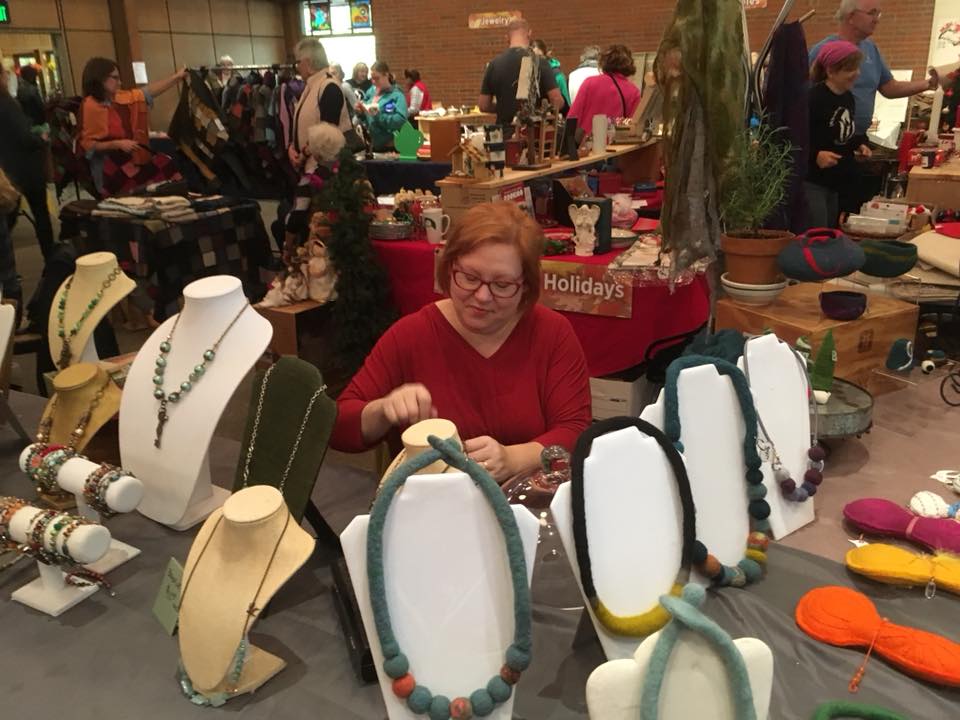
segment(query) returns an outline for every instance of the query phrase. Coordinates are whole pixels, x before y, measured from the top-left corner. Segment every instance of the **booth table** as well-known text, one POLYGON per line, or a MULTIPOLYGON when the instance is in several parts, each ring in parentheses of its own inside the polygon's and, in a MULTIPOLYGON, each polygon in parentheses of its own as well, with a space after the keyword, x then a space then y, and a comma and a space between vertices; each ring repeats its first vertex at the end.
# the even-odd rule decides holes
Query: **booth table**
POLYGON ((402 161, 398 159, 375 159, 361 161, 376 195, 392 195, 403 189, 412 189, 429 190, 436 195, 440 192, 436 183, 450 174, 452 167, 451 162, 413 161, 402 161))
MULTIPOLYGON (((112 599, 102 590, 56 619, 9 600, 11 592, 37 577, 36 563, 24 560, 0 574, 0 618, 4 652, 0 653, 0 674, 8 716, 84 720, 134 716, 140 720, 210 720, 213 716, 261 720, 383 720, 385 713, 378 684, 362 684, 353 673, 335 609, 332 578, 322 553, 316 553, 272 599, 269 613, 254 625, 251 642, 286 660, 287 667, 253 694, 236 697, 220 709, 195 706, 182 695, 176 679, 177 639, 166 634, 150 611, 171 556, 183 563, 198 529, 176 533, 135 513, 110 519, 111 534, 142 549, 142 554, 109 575, 117 596, 112 599)), ((818 701, 850 697, 846 685, 863 659, 863 650, 831 647, 812 640, 796 628, 792 609, 808 589, 829 584, 853 586, 874 598, 882 617, 955 638, 960 599, 944 591, 927 601, 922 589, 895 589, 851 576, 835 562, 774 544, 770 546, 768 578, 745 589, 728 588, 709 592, 703 611, 734 637, 757 637, 770 645, 775 657, 770 720, 809 720, 818 701)), ((582 603, 567 560, 556 540, 542 535, 533 574, 533 662, 518 685, 514 716, 518 720, 587 720, 584 690, 588 676, 604 659, 593 633, 577 633, 582 603)), ((875 657, 870 663, 855 700, 880 705, 923 720, 955 717, 960 693, 910 679, 875 657)), ((328 463, 322 467, 313 500, 338 533, 356 515, 367 513, 376 481, 357 469, 328 463)), ((13 432, 0 435, 0 493, 30 498, 31 485, 15 466, 21 446, 13 432)), ((212 478, 219 486, 232 487, 240 443, 215 437, 210 452, 212 478)), ((44 406, 43 398, 13 392, 10 403, 27 427, 35 427, 44 406)))
POLYGON ((61 211, 61 240, 73 242, 80 255, 98 251, 114 252, 125 271, 141 281, 154 286, 155 320, 161 321, 177 312, 177 302, 185 286, 193 281, 207 276, 223 274, 236 276, 242 280, 248 297, 262 289, 260 269, 268 264, 271 257, 270 242, 260 214, 259 204, 251 200, 242 200, 215 212, 208 212, 190 222, 172 223, 157 219, 93 216, 97 202, 92 200, 79 200, 66 204, 61 211))
POLYGON ((906 193, 906 200, 911 203, 920 203, 946 209, 960 209, 960 156, 955 156, 940 167, 927 169, 918 167, 914 167, 910 169, 906 193))
MULTIPOLYGON (((590 375, 598 377, 626 370, 644 361, 647 348, 657 340, 694 331, 706 321, 709 311, 709 292, 704 275, 697 275, 692 282, 678 285, 672 292, 666 283, 640 286, 634 285, 632 289, 632 318, 611 317, 564 311, 584 349, 590 375)), ((394 305, 402 316, 410 314, 443 297, 435 291, 435 259, 440 247, 423 241, 373 241, 374 249, 388 273, 394 305)), ((549 261, 574 262, 607 266, 621 251, 616 251, 584 258, 570 255, 545 257, 549 261)))

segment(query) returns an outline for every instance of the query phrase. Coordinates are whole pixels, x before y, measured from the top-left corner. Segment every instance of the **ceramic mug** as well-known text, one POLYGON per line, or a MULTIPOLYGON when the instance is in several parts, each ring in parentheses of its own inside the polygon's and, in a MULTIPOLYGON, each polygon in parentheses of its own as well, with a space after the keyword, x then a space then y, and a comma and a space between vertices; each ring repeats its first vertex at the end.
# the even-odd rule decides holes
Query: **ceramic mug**
POLYGON ((450 225, 450 220, 449 216, 444 214, 441 208, 424 208, 422 212, 423 224, 426 231, 428 241, 433 244, 439 244, 443 243, 443 237, 448 230, 450 225))

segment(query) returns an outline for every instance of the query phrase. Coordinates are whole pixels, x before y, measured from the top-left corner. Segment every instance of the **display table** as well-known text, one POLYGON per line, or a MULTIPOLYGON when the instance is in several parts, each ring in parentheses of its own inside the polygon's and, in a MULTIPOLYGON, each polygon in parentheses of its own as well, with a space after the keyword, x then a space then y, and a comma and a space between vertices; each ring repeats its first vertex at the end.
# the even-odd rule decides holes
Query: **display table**
POLYGON ((911 168, 906 191, 906 200, 911 203, 921 203, 945 209, 960 209, 960 157, 954 156, 951 160, 939 167, 926 169, 918 167, 911 168))
POLYGON ((717 302, 716 329, 732 328, 755 335, 771 330, 787 343, 794 344, 799 337, 805 336, 816 351, 828 330, 833 332, 837 356, 834 375, 875 391, 876 370, 883 370, 888 353, 896 339, 904 338, 913 341, 916 333, 919 310, 917 306, 882 294, 866 292, 868 299, 866 313, 854 321, 834 321, 820 313, 819 292, 843 289, 835 285, 815 283, 801 283, 788 287, 774 303, 764 306, 752 306, 738 303, 726 296, 717 302))
MULTIPOLYGON (((353 674, 334 606, 331 575, 319 552, 278 593, 251 635, 252 643, 284 658, 289 666, 254 694, 238 697, 219 710, 194 706, 182 695, 176 680, 177 639, 166 635, 150 611, 170 556, 184 562, 195 532, 177 533, 133 513, 110 520, 112 534, 144 550, 140 556, 110 575, 118 596, 111 598, 101 591, 55 620, 10 601, 10 593, 36 576, 36 564, 25 561, 0 574, 0 614, 5 652, 0 653, 0 669, 6 707, 28 709, 31 717, 88 720, 134 715, 140 720, 209 720, 214 714, 249 719, 316 720, 380 720, 386 716, 378 685, 362 685, 353 674)), ((842 566, 828 560, 773 544, 770 549, 768 579, 742 590, 727 588, 709 593, 703 611, 735 637, 754 636, 769 644, 776 660, 770 720, 808 720, 820 700, 848 698, 847 684, 864 657, 861 650, 831 647, 812 640, 796 628, 792 613, 798 599, 811 588, 827 584, 854 586, 871 596, 883 617, 955 638, 960 599, 943 591, 926 601, 922 589, 900 590, 851 577, 842 566)), ((533 576, 533 662, 518 686, 514 716, 531 720, 586 720, 584 689, 588 675, 604 660, 597 641, 590 635, 576 636, 582 610, 574 577, 556 539, 543 538, 533 576), (575 604, 561 606, 570 597, 575 604)), ((876 657, 870 663, 856 699, 925 719, 954 717, 960 693, 909 679, 876 657)), ((367 513, 376 481, 357 469, 326 462, 313 495, 317 505, 338 533, 357 514, 367 513)), ((20 446, 11 432, 0 437, 0 494, 29 495, 31 485, 15 467, 20 446)), ((233 482, 240 443, 216 438, 211 449, 213 482, 229 488, 233 482)), ((43 399, 13 392, 11 404, 28 426, 35 426, 43 407, 43 399)))
POLYGON ((466 178, 449 177, 436 183, 441 189, 441 205, 453 221, 469 207, 493 199, 501 190, 539 178, 562 174, 566 172, 615 159, 623 177, 623 184, 630 185, 640 182, 656 182, 660 177, 661 145, 659 140, 652 140, 645 143, 609 145, 605 153, 594 154, 575 160, 556 160, 549 167, 535 170, 505 170, 503 176, 484 181, 476 181, 466 178))
MULTIPOLYGON (((672 293, 666 283, 632 287, 632 318, 609 317, 572 312, 563 313, 569 320, 583 347, 591 377, 598 377, 618 372, 642 363, 648 347, 657 340, 693 331, 706 321, 709 311, 709 294, 705 278, 701 274, 687 284, 677 286, 672 293)), ((435 291, 435 257, 440 247, 423 241, 373 241, 374 249, 389 274, 393 302, 400 315, 408 315, 443 297, 435 291)), ((620 251, 585 258, 573 256, 549 256, 544 260, 602 265, 608 265, 620 251)))
POLYGON ((60 210, 61 240, 72 242, 80 255, 98 251, 108 251, 115 254, 124 270, 138 279, 138 284, 150 286, 155 305, 154 314, 156 320, 161 321, 177 312, 177 302, 185 286, 194 280, 213 275, 234 275, 242 280, 248 296, 257 294, 262 288, 260 269, 266 266, 271 256, 270 242, 261 217, 259 204, 250 200, 239 201, 231 206, 188 222, 172 223, 157 219, 102 217, 92 215, 97 201, 79 200, 67 204, 60 210))
POLYGON ((450 174, 452 167, 451 162, 415 161, 402 161, 398 159, 386 159, 382 160, 364 160, 362 163, 376 195, 392 195, 403 189, 413 189, 428 190, 438 195, 440 191, 436 183, 450 174))
POLYGON ((496 123, 496 114, 490 113, 477 112, 465 114, 445 115, 441 117, 418 116, 417 120, 420 132, 429 140, 431 153, 431 160, 439 162, 448 162, 451 150, 460 144, 462 126, 478 126, 496 123))

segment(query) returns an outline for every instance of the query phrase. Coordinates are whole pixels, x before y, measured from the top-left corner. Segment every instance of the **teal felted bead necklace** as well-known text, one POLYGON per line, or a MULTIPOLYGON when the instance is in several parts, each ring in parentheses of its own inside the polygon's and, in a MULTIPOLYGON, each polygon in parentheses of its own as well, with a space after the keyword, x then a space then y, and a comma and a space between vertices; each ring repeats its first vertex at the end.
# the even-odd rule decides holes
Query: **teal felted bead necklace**
POLYGON ((529 665, 531 657, 531 608, 524 549, 514 514, 501 489, 482 467, 467 457, 454 442, 431 436, 427 439, 433 449, 398 466, 382 486, 370 512, 367 539, 367 569, 370 597, 377 633, 384 657, 383 670, 393 680, 392 687, 394 694, 405 701, 410 710, 434 720, 457 720, 490 715, 497 705, 508 700, 521 674, 529 665), (514 595, 514 640, 505 652, 505 662, 498 675, 493 676, 485 687, 475 690, 472 694, 451 699, 443 695, 435 695, 416 680, 394 634, 386 594, 383 558, 383 535, 385 522, 392 500, 409 476, 440 459, 466 473, 481 490, 495 515, 504 535, 514 595))
POLYGON ((104 280, 96 294, 88 303, 81 316, 74 324, 73 328, 67 331, 65 325, 65 312, 69 299, 69 295, 74 276, 70 277, 67 281, 63 294, 59 300, 57 313, 58 327, 57 333, 62 342, 62 346, 58 365, 61 369, 68 366, 72 358, 72 352, 71 343, 79 332, 83 325, 99 304, 105 292, 122 272, 121 268, 117 265, 104 280))
POLYGON ((695 565, 706 568, 711 581, 714 585, 742 587, 763 576, 767 558, 770 507, 765 498, 767 490, 763 483, 762 462, 757 449, 757 415, 748 383, 743 373, 733 363, 717 358, 692 355, 679 357, 667 369, 664 391, 664 432, 679 451, 683 452, 679 414, 678 381, 681 370, 704 365, 713 365, 719 374, 730 378, 738 399, 745 426, 743 443, 750 529, 745 556, 736 566, 724 566, 714 556, 706 555, 706 549, 701 545, 696 548, 697 555, 692 560, 695 565))
POLYGON ((239 311, 213 345, 202 353, 202 362, 195 366, 188 378, 180 383, 179 387, 168 392, 164 389, 165 371, 168 364, 168 355, 172 351, 174 335, 182 313, 177 316, 168 336, 160 345, 160 353, 157 357, 152 380, 154 386, 153 395, 159 402, 158 417, 154 446, 159 449, 165 424, 170 420, 167 410, 168 404, 178 404, 183 396, 191 391, 194 383, 198 382, 205 374, 207 364, 214 361, 218 348, 229 331, 236 323, 249 305, 246 301, 239 311))

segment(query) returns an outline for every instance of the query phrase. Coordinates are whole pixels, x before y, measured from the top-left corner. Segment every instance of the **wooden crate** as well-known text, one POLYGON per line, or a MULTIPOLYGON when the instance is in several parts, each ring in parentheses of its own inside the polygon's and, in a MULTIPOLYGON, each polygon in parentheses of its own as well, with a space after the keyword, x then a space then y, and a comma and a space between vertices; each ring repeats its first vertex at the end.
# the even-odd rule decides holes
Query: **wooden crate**
POLYGON ((886 358, 895 340, 902 338, 914 340, 917 328, 919 310, 917 306, 881 294, 869 293, 867 309, 863 316, 854 321, 836 321, 822 315, 819 303, 819 292, 839 289, 834 284, 802 283, 790 287, 771 305, 759 307, 739 304, 726 297, 717 302, 716 329, 732 328, 756 335, 771 329, 783 340, 792 344, 801 336, 807 336, 816 351, 827 331, 832 330, 836 346, 837 360, 835 375, 877 393, 902 388, 902 384, 890 381, 890 373, 885 368, 886 358))
POLYGON ((311 300, 306 300, 292 305, 268 308, 256 308, 261 315, 270 322, 273 328, 273 335, 269 347, 272 352, 279 356, 290 355, 301 357, 301 337, 307 327, 323 322, 325 306, 311 300))

